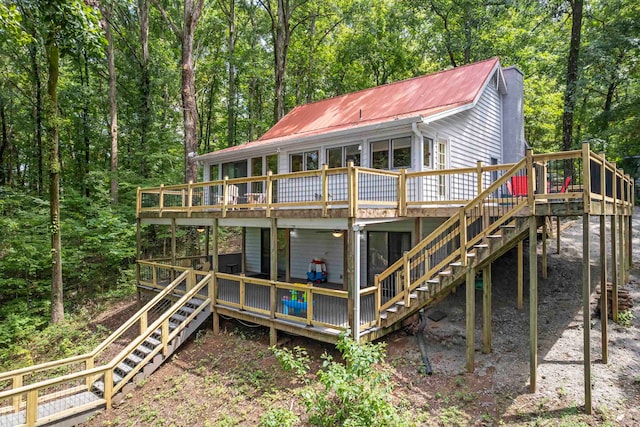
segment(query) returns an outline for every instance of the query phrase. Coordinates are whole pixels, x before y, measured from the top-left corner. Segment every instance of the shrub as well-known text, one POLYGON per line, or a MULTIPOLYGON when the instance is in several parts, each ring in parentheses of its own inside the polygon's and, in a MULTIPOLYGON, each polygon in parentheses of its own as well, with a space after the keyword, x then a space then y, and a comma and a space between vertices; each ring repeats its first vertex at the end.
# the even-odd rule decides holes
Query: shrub
MULTIPOLYGON (((323 367, 316 375, 318 384, 312 383, 301 392, 310 424, 324 426, 376 426, 381 425, 396 426, 408 424, 395 407, 390 399, 393 388, 390 369, 383 363, 386 356, 384 343, 376 344, 369 343, 360 344, 351 339, 348 331, 340 335, 336 348, 341 352, 344 363, 336 361, 328 354, 323 355, 323 367)), ((297 349, 297 355, 286 349, 273 351, 285 370, 294 371, 304 382, 308 373, 308 361, 305 351, 300 358, 301 349, 297 349)))

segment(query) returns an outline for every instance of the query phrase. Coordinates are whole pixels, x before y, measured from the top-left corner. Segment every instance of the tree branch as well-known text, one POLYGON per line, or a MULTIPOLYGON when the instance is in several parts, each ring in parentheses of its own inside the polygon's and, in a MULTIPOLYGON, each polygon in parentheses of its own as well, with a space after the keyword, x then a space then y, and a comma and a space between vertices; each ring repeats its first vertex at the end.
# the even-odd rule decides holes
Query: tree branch
POLYGON ((151 0, 151 1, 159 11, 167 24, 178 39, 181 43, 183 41, 183 37, 182 30, 174 24, 171 18, 165 9, 159 4, 158 0, 151 0))

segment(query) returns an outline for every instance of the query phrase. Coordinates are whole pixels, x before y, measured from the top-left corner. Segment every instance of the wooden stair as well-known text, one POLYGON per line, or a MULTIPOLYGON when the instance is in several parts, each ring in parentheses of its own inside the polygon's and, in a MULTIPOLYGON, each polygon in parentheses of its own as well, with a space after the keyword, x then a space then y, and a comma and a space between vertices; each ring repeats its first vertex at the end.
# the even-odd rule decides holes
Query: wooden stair
POLYGON ((381 322, 380 329, 389 328, 433 303, 443 296, 448 294, 456 287, 465 281, 467 272, 472 268, 480 269, 501 256, 528 235, 529 225, 529 217, 516 217, 512 222, 505 226, 501 227, 501 233, 484 237, 482 242, 474 245, 471 251, 467 252, 466 265, 459 261, 450 263, 432 277, 425 280, 416 287, 408 307, 404 301, 400 301, 380 313, 381 322))

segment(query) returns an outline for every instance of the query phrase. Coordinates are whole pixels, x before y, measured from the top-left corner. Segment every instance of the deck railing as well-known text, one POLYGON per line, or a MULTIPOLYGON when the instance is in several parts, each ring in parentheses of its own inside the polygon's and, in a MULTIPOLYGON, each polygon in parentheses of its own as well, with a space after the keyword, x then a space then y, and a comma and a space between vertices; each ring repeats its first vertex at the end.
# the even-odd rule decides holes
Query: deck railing
POLYGON ((348 293, 345 291, 328 289, 316 286, 299 283, 291 283, 275 281, 245 276, 215 272, 216 306, 225 306, 235 308, 239 310, 266 316, 272 319, 284 319, 300 323, 302 327, 309 326, 320 326, 340 330, 346 330, 349 326, 348 311, 348 293))
MULTIPOLYGON (((319 170, 222 180, 138 189, 137 214, 153 212, 161 216, 166 213, 178 212, 191 216, 192 212, 219 211, 223 217, 230 211, 263 209, 269 217, 272 210, 298 208, 321 210, 323 216, 328 216, 328 209, 347 208, 350 216, 355 216, 359 208, 391 208, 397 210, 397 216, 405 216, 406 208, 455 205, 464 205, 499 179, 513 164, 485 165, 479 162, 476 167, 416 172, 379 170, 352 166, 330 169, 325 165, 319 170)), ((601 155, 590 152, 586 143, 582 150, 533 155, 535 200, 569 200, 582 198, 596 201, 603 200, 605 204, 631 204, 633 195, 633 180, 601 155), (583 191, 585 182, 589 183, 589 192, 583 191), (588 159, 589 167, 583 169, 584 159, 588 159), (601 194, 601 187, 605 189, 605 195, 601 194), (605 182, 599 183, 601 175, 605 182)), ((524 194, 525 182, 514 181, 499 188, 500 195, 517 196, 524 194)))

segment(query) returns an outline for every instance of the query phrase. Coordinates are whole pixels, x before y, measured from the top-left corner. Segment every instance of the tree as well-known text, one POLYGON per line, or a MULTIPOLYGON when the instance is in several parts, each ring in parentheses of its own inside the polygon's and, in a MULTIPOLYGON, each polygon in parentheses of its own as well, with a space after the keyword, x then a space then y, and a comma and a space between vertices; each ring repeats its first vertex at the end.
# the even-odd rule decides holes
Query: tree
POLYGON ((184 129, 184 148, 185 152, 184 161, 184 182, 197 181, 197 166, 195 160, 197 154, 198 144, 197 132, 198 128, 198 115, 195 88, 195 73, 193 59, 194 38, 199 19, 203 8, 204 0, 183 0, 183 13, 182 28, 176 26, 167 10, 156 0, 152 0, 175 35, 181 45, 182 51, 181 60, 182 70, 181 89, 184 129))
POLYGON ((110 172, 110 193, 112 205, 116 205, 118 201, 118 136, 116 88, 116 76, 114 46, 114 42, 111 27, 112 10, 113 6, 110 2, 103 0, 100 4, 100 8, 103 18, 101 22, 107 43, 107 65, 109 77, 109 89, 110 121, 109 132, 111 141, 110 172))
POLYGON ((562 123, 562 150, 570 150, 573 145, 573 130, 574 110, 576 103, 578 76, 578 65, 581 39, 583 0, 571 0, 571 7, 572 21, 570 45, 568 55, 565 92, 564 97, 564 107, 562 123))

